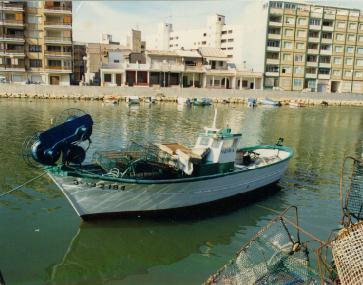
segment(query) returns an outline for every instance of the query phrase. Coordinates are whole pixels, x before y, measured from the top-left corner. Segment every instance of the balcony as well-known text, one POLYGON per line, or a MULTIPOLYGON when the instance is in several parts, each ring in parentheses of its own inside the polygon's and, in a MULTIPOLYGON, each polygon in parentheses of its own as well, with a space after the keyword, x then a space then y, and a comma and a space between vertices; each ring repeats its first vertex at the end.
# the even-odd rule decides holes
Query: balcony
POLYGON ((3 34, 5 35, 0 35, 0 42, 23 42, 21 43, 25 42, 24 37, 24 35, 17 35, 15 34, 11 35, 3 34))
POLYGON ((70 37, 56 37, 46 36, 45 39, 45 43, 50 43, 71 44, 72 42, 72 38, 70 37))
POLYGON ((8 56, 13 57, 17 56, 24 57, 25 55, 24 49, 0 49, 0 55, 3 56, 8 56))
POLYGON ((14 65, 12 64, 0 64, 0 70, 3 71, 25 71, 25 65, 23 64, 14 65))
POLYGON ((308 41, 314 43, 319 43, 320 39, 319 37, 310 37, 309 36, 308 41))
POLYGON ((309 29, 312 30, 321 30, 321 25, 309 25, 309 29))
POLYGON ((45 55, 48 57, 58 57, 56 58, 61 57, 59 58, 64 57, 71 57, 72 55, 72 53, 70 52, 53 51, 47 51, 49 50, 45 51, 45 55))
POLYGON ((45 2, 44 13, 47 14, 72 14, 72 7, 70 6, 60 6, 58 7, 47 5, 47 2, 45 2))
POLYGON ((279 52, 280 51, 280 47, 267 46, 267 51, 272 51, 279 52))
POLYGON ((23 27, 24 25, 24 21, 22 20, 4 19, 0 19, 0 26, 8 26, 23 27))
POLYGON ((320 52, 321 55, 332 55, 332 49, 325 50, 321 49, 320 52))
POLYGON ((171 63, 152 63, 150 66, 150 70, 154 71, 171 72, 183 72, 184 70, 184 66, 183 64, 171 63))
POLYGON ((267 76, 271 76, 275 77, 279 76, 279 72, 274 72, 268 71, 270 72, 265 72, 266 77, 267 76))
POLYGON ((270 8, 270 14, 275 15, 282 15, 283 13, 283 9, 281 8, 270 8))
POLYGON ((335 14, 324 13, 324 19, 328 19, 333 20, 335 19, 335 14))
POLYGON ((312 54, 317 55, 319 53, 319 49, 309 49, 307 50, 308 54, 312 54))
POLYGON ((322 26, 322 30, 325 31, 331 32, 334 31, 334 27, 332 26, 322 26))
POLYGON ((137 70, 146 71, 150 69, 150 65, 148 64, 132 63, 126 63, 126 65, 125 69, 132 70, 137 70))
POLYGON ((328 80, 330 79, 330 74, 319 74, 318 77, 319 79, 323 79, 328 80))
POLYGON ((306 66, 311 67, 317 67, 318 66, 318 62, 317 61, 313 62, 314 61, 308 61, 310 62, 306 62, 306 66))
POLYGON ((266 64, 274 64, 278 65, 279 63, 279 59, 271 59, 267 58, 266 60, 266 64))
POLYGON ((72 27, 72 23, 61 21, 46 20, 44 24, 45 29, 46 28, 61 29, 71 29, 72 27))
POLYGON ((189 65, 185 65, 185 72, 204 72, 204 69, 202 65, 197 65, 193 66, 189 65))
POLYGON ((280 40, 281 39, 281 35, 279 34, 273 34, 269 33, 268 35, 268 39, 276 40, 280 40))
POLYGON ((306 73, 305 76, 306 78, 311 79, 316 79, 317 77, 317 73, 316 72, 314 73, 306 73))
POLYGON ((13 11, 24 11, 24 6, 22 2, 17 2, 19 3, 0 3, 0 10, 13 11))
POLYGON ((321 41, 321 43, 326 44, 332 44, 333 41, 331 37, 330 39, 328 38, 322 38, 321 41))
POLYGON ((324 68, 330 68, 331 67, 331 63, 321 62, 319 63, 319 67, 324 68))
POLYGON ((51 66, 47 65, 45 68, 49 70, 50 72, 65 73, 70 73, 72 72, 72 68, 71 67, 61 66, 51 66))
POLYGON ((269 21, 269 26, 274 27, 282 27, 282 22, 269 21))

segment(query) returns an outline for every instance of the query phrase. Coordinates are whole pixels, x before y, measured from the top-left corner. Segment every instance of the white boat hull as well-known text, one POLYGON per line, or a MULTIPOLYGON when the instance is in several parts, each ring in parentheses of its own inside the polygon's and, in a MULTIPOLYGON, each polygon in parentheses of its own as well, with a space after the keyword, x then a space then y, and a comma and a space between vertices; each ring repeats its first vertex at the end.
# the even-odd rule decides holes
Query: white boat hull
POLYGON ((85 178, 79 178, 49 174, 49 175, 63 192, 79 216, 110 214, 115 213, 130 213, 167 210, 194 206, 215 201, 233 196, 250 192, 262 187, 278 181, 287 169, 289 158, 280 162, 264 167, 253 169, 237 171, 213 178, 185 179, 181 182, 153 183, 148 183, 140 181, 139 183, 127 183, 85 178))

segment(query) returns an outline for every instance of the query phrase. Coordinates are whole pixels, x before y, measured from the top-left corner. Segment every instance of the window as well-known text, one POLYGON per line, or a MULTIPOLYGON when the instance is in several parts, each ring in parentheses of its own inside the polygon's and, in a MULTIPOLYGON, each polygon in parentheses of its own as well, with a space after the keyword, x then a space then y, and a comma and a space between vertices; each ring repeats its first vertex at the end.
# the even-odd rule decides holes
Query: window
POLYGON ((283 61, 291 61, 292 59, 292 55, 290 54, 283 54, 283 61))
POLYGON ((357 59, 356 61, 356 65, 359 66, 363 66, 363 59, 357 59))
POLYGON ((357 47, 357 54, 363 54, 363 48, 357 47))
POLYGON ((307 19, 305 18, 298 18, 297 21, 298 25, 306 25, 307 23, 307 19))
POLYGON ((339 53, 344 51, 344 47, 342 46, 335 46, 335 52, 339 53))
POLYGON ((41 67, 42 67, 42 60, 38 59, 30 59, 29 61, 30 67, 36 67, 34 68, 41 67))
POLYGON ((317 62, 317 56, 313 55, 307 55, 307 62, 317 62))
POLYGON ((227 31, 222 31, 221 33, 222 35, 227 34, 227 31))
POLYGON ((286 17, 285 19, 285 23, 288 24, 294 24, 294 17, 286 17))
POLYGON ((359 26, 359 30, 362 31, 363 31, 363 23, 360 23, 359 26))
POLYGON ((206 45, 206 41, 202 41, 202 45, 206 45))
POLYGON ((301 54, 295 54, 294 59, 295 62, 302 62, 303 60, 303 55, 301 54))
POLYGON ((233 50, 233 47, 228 47, 228 50, 233 50))
POLYGON ((351 58, 345 58, 345 64, 348 65, 352 65, 353 63, 353 59, 351 58))
POLYGON ((345 29, 346 27, 346 22, 337 22, 337 28, 341 29, 345 29))
POLYGON ((333 21, 329 20, 323 20, 322 26, 323 25, 325 27, 332 27, 333 25, 333 21))
POLYGON ((354 53, 354 47, 349 46, 347 47, 346 48, 346 52, 349 53, 354 53))
POLYGON ((321 19, 311 18, 310 17, 309 24, 311 25, 320 26, 321 23, 321 19))
POLYGON ((311 49, 315 50, 319 48, 319 47, 318 43, 308 43, 308 49, 311 49))
POLYGON ((309 37, 314 38, 319 38, 319 32, 315 31, 309 31, 309 37))
POLYGON ((279 72, 279 67, 276 65, 267 65, 266 68, 266 72, 279 72))
POLYGON ((279 41, 269 40, 267 42, 267 46, 270 47, 279 47, 280 46, 280 42, 279 41))
POLYGON ((306 37, 306 31, 304 30, 298 30, 297 33, 297 37, 303 38, 306 37))
POLYGON ((33 14, 28 14, 28 15, 27 19, 28 23, 33 24, 39 24, 41 21, 41 17, 33 14))
POLYGON ((352 75, 352 71, 348 70, 345 70, 344 72, 344 76, 347 77, 351 77, 352 75))
POLYGON ((115 59, 114 62, 115 63, 119 63, 121 61, 119 59, 115 59))
POLYGON ((285 36, 290 36, 290 37, 294 35, 294 30, 292 29, 285 29, 285 33, 284 31, 285 36))
POLYGON ((320 56, 320 63, 330 63, 331 61, 331 60, 330 56, 320 56))
POLYGON ((332 39, 332 33, 327 32, 323 32, 322 34, 322 38, 325 39, 332 39))
POLYGON ((31 38, 36 39, 40 38, 40 31, 38 30, 29 30, 28 33, 28 37, 31 38))
POLYGON ((302 79, 294 79, 293 82, 294 86, 299 87, 303 86, 302 85, 302 79))
POLYGON ((331 51, 331 45, 327 44, 322 44, 321 46, 321 50, 327 51, 331 51))
POLYGON ((110 74, 104 74, 104 82, 109 82, 107 83, 112 82, 112 75, 110 74))
POLYGON ((363 36, 361 35, 358 36, 358 41, 361 42, 363 42, 363 36))
POLYGON ((228 30, 228 32, 230 35, 233 31, 232 30, 228 30))
POLYGON ((27 7, 32 8, 41 8, 41 2, 43 1, 27 1, 27 7))
POLYGON ((232 55, 227 55, 227 58, 232 58, 234 56, 232 55))
POLYGON ((282 2, 270 2, 270 7, 273 8, 282 8, 282 2))
POLYGON ((299 49, 305 49, 305 43, 303 43, 297 42, 296 44, 296 48, 299 49))
POLYGON ((341 75, 341 71, 339 70, 333 70, 333 75, 336 76, 340 76, 341 75))
POLYGON ((285 41, 284 44, 284 48, 287 49, 292 49, 293 47, 292 42, 285 41))
POLYGON ((349 34, 348 37, 348 41, 355 42, 356 38, 356 36, 352 34, 349 34))
POLYGON ((290 3, 285 3, 285 9, 296 9, 296 4, 290 3))
POLYGON ((363 72, 361 71, 355 71, 355 77, 359 77, 359 78, 363 77, 363 72))
MULTIPOLYGON (((226 39, 222 39, 221 42, 222 43, 226 43, 227 40, 226 39)), ((194 44, 195 44, 195 43, 194 42, 194 44)))
POLYGON ((338 65, 342 63, 342 58, 340 57, 334 57, 334 64, 337 64, 338 65))
POLYGON ((306 69, 306 73, 309 74, 316 74, 316 68, 314 67, 307 67, 306 69))
POLYGON ((207 34, 205 33, 203 33, 203 35, 205 38, 207 34))
POLYGON ((304 68, 299 66, 295 66, 294 69, 294 73, 297 74, 303 74, 304 72, 304 68))
POLYGON ((357 23, 349 23, 349 29, 355 30, 357 27, 357 23))
POLYGON ((344 41, 345 39, 345 38, 344 34, 336 34, 336 40, 340 41, 344 41))
POLYGON ((330 69, 328 68, 319 68, 318 72, 319 74, 328 75, 330 74, 330 69))
POLYGON ((39 45, 29 45, 29 52, 40 52, 42 51, 42 47, 39 45))
POLYGON ((280 71, 284 74, 291 74, 291 67, 289 66, 282 66, 282 71, 280 71))
POLYGON ((228 39, 228 42, 233 42, 235 40, 233 39, 228 39))

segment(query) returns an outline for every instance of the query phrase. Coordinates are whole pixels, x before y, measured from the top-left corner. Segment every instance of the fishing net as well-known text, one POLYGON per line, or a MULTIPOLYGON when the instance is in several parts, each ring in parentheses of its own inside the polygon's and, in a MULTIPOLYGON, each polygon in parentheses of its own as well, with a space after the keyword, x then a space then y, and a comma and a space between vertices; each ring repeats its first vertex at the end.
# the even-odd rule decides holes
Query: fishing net
POLYGON ((349 228, 345 228, 340 232, 335 240, 332 244, 332 250, 334 261, 339 277, 340 283, 343 285, 353 285, 363 284, 363 221, 350 226, 349 228))
POLYGON ((351 179, 350 191, 347 194, 347 208, 349 211, 350 215, 357 219, 358 220, 362 220, 363 218, 363 162, 355 161, 353 168, 351 179))
POLYGON ((278 285, 297 284, 319 284, 319 278, 317 274, 310 269, 308 261, 308 253, 306 247, 295 240, 283 219, 279 219, 258 232, 253 239, 237 253, 236 258, 232 260, 215 274, 210 277, 206 283, 207 285, 214 284, 274 284, 278 285))

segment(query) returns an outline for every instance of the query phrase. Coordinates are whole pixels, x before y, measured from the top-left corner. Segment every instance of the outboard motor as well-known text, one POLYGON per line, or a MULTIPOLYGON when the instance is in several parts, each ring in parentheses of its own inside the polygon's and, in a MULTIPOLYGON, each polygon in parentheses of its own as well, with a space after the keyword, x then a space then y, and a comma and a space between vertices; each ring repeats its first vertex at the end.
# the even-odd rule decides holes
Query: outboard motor
POLYGON ((64 122, 57 125, 43 132, 39 132, 25 142, 23 146, 23 156, 28 163, 32 160, 42 165, 55 165, 62 155, 62 164, 80 164, 85 160, 86 154, 86 150, 78 144, 82 142, 87 141, 91 142, 90 139, 92 132, 93 121, 90 115, 83 112, 81 115, 77 114, 78 115, 73 114, 67 117, 64 122))

